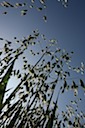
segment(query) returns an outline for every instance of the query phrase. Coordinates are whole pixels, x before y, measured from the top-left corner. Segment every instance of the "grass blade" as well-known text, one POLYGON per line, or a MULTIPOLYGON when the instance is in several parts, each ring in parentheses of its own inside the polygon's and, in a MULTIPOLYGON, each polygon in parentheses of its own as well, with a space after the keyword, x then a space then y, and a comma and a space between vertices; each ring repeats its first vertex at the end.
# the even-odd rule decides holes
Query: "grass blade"
POLYGON ((14 65, 15 59, 11 62, 11 65, 4 76, 3 77, 1 82, 0 83, 0 110, 2 108, 3 104, 3 102, 2 104, 5 92, 6 87, 11 75, 12 71, 14 65))

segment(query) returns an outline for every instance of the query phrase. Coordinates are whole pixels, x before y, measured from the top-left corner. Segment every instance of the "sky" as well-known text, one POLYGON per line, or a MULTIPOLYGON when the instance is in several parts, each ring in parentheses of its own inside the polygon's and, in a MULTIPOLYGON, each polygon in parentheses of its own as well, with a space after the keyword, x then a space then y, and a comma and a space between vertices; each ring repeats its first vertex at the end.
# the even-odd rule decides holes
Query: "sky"
MULTIPOLYGON (((23 16, 21 16, 20 11, 22 10, 21 8, 17 9, 13 9, 11 8, 7 9, 3 7, 0 7, 1 11, 0 12, 0 37, 4 38, 5 39, 12 40, 14 39, 12 38, 17 36, 20 40, 20 38, 28 36, 32 31, 32 30, 39 29, 40 32, 44 34, 45 34, 48 39, 55 38, 58 40, 58 46, 60 46, 60 48, 65 49, 69 52, 74 51, 74 54, 72 60, 72 65, 75 66, 80 66, 80 63, 83 62, 85 63, 85 0, 69 0, 67 8, 64 8, 61 3, 56 0, 50 1, 52 0, 47 0, 46 2, 47 8, 41 12, 39 12, 35 9, 28 9, 27 15, 23 16), (45 23, 43 19, 43 14, 47 16, 47 22, 45 23), (5 11, 8 11, 8 14, 4 15, 5 14, 1 14, 5 11)), ((16 2, 22 2, 22 0, 16 0, 12 2, 16 2)), ((85 74, 82 77, 84 81, 85 78, 85 74)), ((0 42, 0 48, 2 48, 2 44, 0 42)), ((0 0, 1 3, 3 1, 1 0, 0 0)), ((36 3, 36 5, 38 4, 40 3, 36 3)), ((8 1, 11 2, 11 0, 8 1)), ((85 111, 85 110, 83 107, 84 111, 85 111)), ((25 1, 27 0, 24 0, 25 1)))
MULTIPOLYGON (((0 23, 0 36, 8 39, 12 39, 15 36, 19 36, 17 37, 21 38, 30 34, 34 29, 38 28, 40 32, 45 34, 47 38, 56 38, 58 41, 60 47, 64 48, 69 51, 73 50, 75 54, 74 53, 73 59, 74 57, 73 62, 75 59, 75 63, 79 64, 80 62, 85 60, 84 52, 85 42, 84 44, 85 22, 85 13, 84 15, 85 9, 85 1, 83 0, 73 0, 69 1, 68 6, 69 7, 65 8, 60 4, 62 3, 58 2, 55 0, 53 2, 46 0, 47 7, 43 12, 39 12, 35 10, 37 9, 28 9, 27 16, 21 16, 20 14, 20 10, 18 9, 11 9, 2 8, 1 6, 0 23), (44 23, 44 20, 43 22, 42 17, 44 13, 47 15, 47 23, 44 23), (8 12, 8 14, 6 15, 2 15, 3 12, 7 10, 8 12)), ((16 0, 16 2, 18 1, 20 0, 16 0)), ((8 1, 11 2, 11 1, 12 0, 8 1)))

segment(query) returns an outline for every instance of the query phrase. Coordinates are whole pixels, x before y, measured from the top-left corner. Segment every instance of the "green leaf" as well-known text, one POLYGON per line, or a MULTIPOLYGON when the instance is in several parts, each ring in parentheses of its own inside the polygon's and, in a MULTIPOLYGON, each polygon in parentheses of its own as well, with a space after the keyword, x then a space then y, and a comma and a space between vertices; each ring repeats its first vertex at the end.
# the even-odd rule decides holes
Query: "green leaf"
POLYGON ((74 92, 74 96, 77 96, 78 94, 78 85, 76 85, 76 84, 73 80, 73 85, 72 83, 71 90, 72 88, 74 92))
POLYGON ((16 109, 17 106, 18 108, 19 101, 17 101, 17 102, 12 105, 12 106, 8 108, 8 110, 4 112, 4 113, 0 118, 1 119, 3 119, 4 116, 8 117, 9 113, 11 112, 10 116, 12 116, 12 112, 13 112, 13 114, 16 109))
POLYGON ((45 3, 45 0, 40 0, 40 3, 43 4, 45 3))
POLYGON ((84 82, 80 79, 80 83, 81 87, 85 90, 85 86, 84 82))
POLYGON ((6 12, 1 13, 3 14, 7 14, 9 12, 4 11, 6 12))
POLYGON ((14 59, 11 64, 11 65, 4 76, 3 77, 1 82, 0 83, 0 110, 2 108, 3 104, 2 104, 5 92, 6 87, 11 75, 12 71, 14 65, 15 59, 14 59))
POLYGON ((3 38, 0 38, 0 40, 3 40, 3 38))
POLYGON ((42 11, 42 8, 40 7, 36 9, 39 11, 42 11))
POLYGON ((22 10, 21 13, 21 15, 26 15, 28 10, 22 10))
MULTIPOLYGON (((14 115, 14 116, 10 122, 10 124, 6 126, 8 128, 13 127, 15 123, 19 116, 19 114, 21 110, 21 106, 20 106, 14 115)), ((18 121, 19 121, 19 120, 18 119, 18 121)))
POLYGON ((43 16, 43 19, 46 23, 47 21, 47 17, 45 16, 43 16))
POLYGON ((31 0, 32 3, 36 2, 34 1, 36 0, 31 0))
POLYGON ((66 88, 68 85, 65 79, 62 91, 63 94, 65 92, 66 88))
POLYGON ((0 56, 2 53, 3 52, 0 52, 0 56))
POLYGON ((48 121, 46 125, 46 128, 52 128, 53 126, 53 124, 55 116, 56 111, 58 107, 58 101, 61 89, 60 89, 57 96, 54 108, 53 107, 52 114, 50 116, 48 121))

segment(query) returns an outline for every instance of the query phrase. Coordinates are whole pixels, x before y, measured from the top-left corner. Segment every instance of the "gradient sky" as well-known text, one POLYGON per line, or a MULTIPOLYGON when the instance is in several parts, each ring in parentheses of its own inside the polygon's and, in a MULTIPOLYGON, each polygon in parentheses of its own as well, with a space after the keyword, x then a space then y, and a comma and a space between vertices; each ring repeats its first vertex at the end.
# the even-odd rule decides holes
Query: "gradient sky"
MULTIPOLYGON (((72 65, 75 66, 80 66, 80 62, 83 61, 85 64, 85 0, 69 0, 68 7, 66 8, 63 7, 60 2, 57 2, 57 0, 47 0, 46 2, 47 6, 47 10, 46 8, 43 12, 39 12, 35 10, 37 9, 28 9, 27 15, 25 16, 21 16, 20 14, 21 8, 19 9, 8 9, 0 7, 1 11, 0 12, 0 37, 5 38, 3 39, 13 40, 13 37, 17 36, 19 39, 30 34, 32 31, 38 28, 41 33, 45 34, 48 39, 55 38, 58 40, 58 46, 62 47, 60 48, 65 48, 68 52, 73 51, 74 51, 74 53, 72 61, 72 65), (43 14, 47 15, 47 21, 46 24, 43 20, 43 14), (8 14, 6 15, 2 15, 2 14, 4 11, 8 11, 8 14)), ((19 1, 22 2, 22 0, 16 0, 17 3, 19 1)), ((1 43, 0 45, 0 49, 2 47, 1 43)), ((84 79, 85 75, 81 77, 84 79)), ((3 1, 1 0, 0 0, 1 3, 3 1)), ((11 2, 11 0, 8 1, 11 2)), ((84 110, 85 112, 85 109, 84 110)))

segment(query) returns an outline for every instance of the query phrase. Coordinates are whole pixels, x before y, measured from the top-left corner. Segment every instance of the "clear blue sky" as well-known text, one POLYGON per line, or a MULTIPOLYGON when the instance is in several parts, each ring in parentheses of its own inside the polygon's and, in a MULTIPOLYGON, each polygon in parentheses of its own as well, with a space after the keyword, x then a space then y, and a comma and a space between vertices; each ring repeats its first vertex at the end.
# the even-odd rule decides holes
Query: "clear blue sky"
MULTIPOLYGON (((58 44, 61 48, 65 48, 68 52, 73 51, 74 51, 74 53, 72 61, 72 65, 75 66, 80 66, 80 62, 83 61, 85 64, 85 0, 69 0, 68 7, 66 8, 63 7, 60 2, 57 2, 57 0, 48 0, 46 1, 47 7, 47 9, 42 12, 35 11, 37 10, 35 9, 28 9, 27 15, 25 16, 21 16, 20 13, 21 8, 19 9, 11 9, 13 8, 8 9, 0 7, 1 11, 0 12, 0 37, 4 38, 5 39, 11 40, 16 36, 19 38, 21 38, 28 35, 34 30, 38 28, 41 33, 45 34, 48 39, 55 38, 58 40, 58 44), (42 18, 44 13, 46 16, 47 14, 47 23, 44 22, 42 18), (3 12, 8 10, 8 14, 6 15, 2 15, 3 12)), ((21 1, 22 3, 22 0, 17 0, 13 2, 21 1)), ((0 49, 2 47, 1 43, 0 45, 0 49)), ((81 77, 84 79, 85 75, 81 77)), ((1 3, 2 1, 0 0, 0 1, 1 3)), ((11 1, 12 0, 8 1, 11 2, 11 1)))

